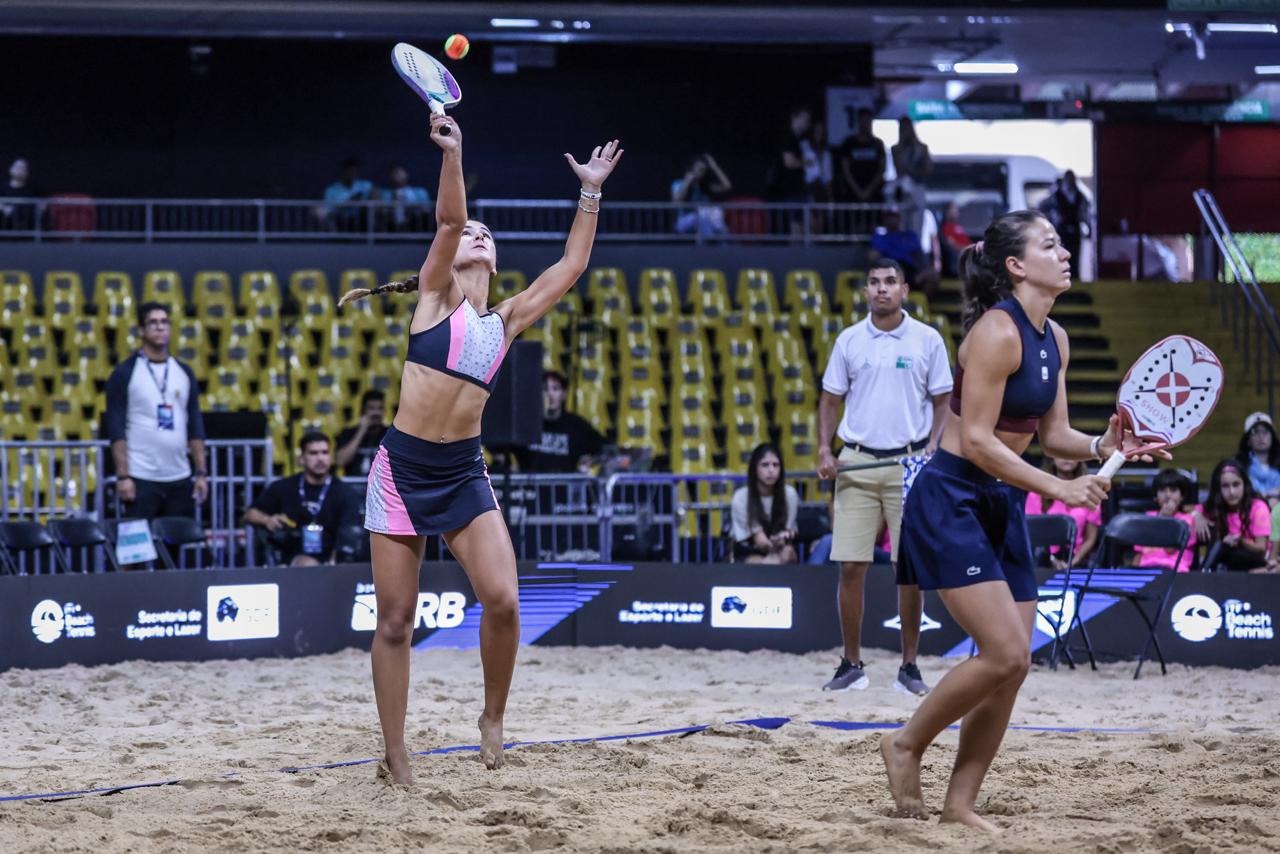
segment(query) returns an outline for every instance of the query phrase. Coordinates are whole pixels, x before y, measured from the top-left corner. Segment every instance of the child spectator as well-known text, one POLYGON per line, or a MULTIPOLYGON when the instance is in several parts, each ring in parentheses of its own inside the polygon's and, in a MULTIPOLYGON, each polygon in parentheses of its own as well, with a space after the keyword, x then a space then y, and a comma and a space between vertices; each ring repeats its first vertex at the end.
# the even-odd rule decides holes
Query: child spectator
POLYGON ((797 491, 785 482, 785 472, 779 450, 769 442, 755 447, 750 457, 746 485, 736 490, 731 500, 734 558, 747 563, 797 563, 797 555, 794 545, 799 498, 797 491))
POLYGON ((1263 412, 1254 412, 1247 417, 1244 423, 1244 432, 1240 440, 1236 458, 1246 472, 1255 492, 1260 497, 1273 504, 1280 500, 1280 445, 1270 416, 1263 412))
POLYGON ((1267 503, 1257 496, 1241 464, 1236 459, 1227 459, 1219 463, 1212 472, 1207 499, 1194 512, 1194 532, 1198 541, 1211 544, 1203 566, 1209 570, 1225 569, 1235 571, 1266 572, 1267 537, 1270 531, 1270 513, 1267 503))
POLYGON ((1175 469, 1165 469, 1156 474, 1152 484, 1157 510, 1148 511, 1147 515, 1176 518, 1188 525, 1190 532, 1188 544, 1179 560, 1177 549, 1135 546, 1134 565, 1140 567, 1159 567, 1180 572, 1189 572, 1195 551, 1196 539, 1193 515, 1184 511, 1184 506, 1192 502, 1192 483, 1175 469))

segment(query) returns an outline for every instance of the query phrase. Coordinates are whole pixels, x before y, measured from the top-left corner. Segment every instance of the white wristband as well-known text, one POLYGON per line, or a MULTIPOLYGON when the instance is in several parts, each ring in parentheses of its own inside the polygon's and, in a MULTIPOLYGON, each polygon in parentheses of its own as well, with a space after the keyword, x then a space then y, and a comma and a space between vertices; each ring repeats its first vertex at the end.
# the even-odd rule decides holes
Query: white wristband
POLYGON ((591 192, 584 189, 580 189, 580 194, 581 198, 591 200, 600 200, 602 197, 602 192, 591 192))
POLYGON ((1097 435, 1091 441, 1090 448, 1090 452, 1093 458, 1101 463, 1102 459, 1100 453, 1100 446, 1103 435, 1097 435))

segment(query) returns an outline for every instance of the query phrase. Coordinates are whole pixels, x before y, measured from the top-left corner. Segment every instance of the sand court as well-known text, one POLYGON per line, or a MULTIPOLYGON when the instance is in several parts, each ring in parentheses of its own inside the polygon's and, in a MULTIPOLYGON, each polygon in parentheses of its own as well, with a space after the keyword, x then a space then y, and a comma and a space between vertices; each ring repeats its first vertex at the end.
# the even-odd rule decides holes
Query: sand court
MULTIPOLYGON (((565 740, 710 726, 691 732, 604 741, 524 745, 509 749, 506 769, 486 773, 474 752, 466 749, 415 757, 416 790, 392 790, 375 780, 373 763, 286 773, 279 769, 373 758, 380 747, 365 654, 355 651, 304 659, 190 663, 143 663, 9 672, 0 687, 7 758, 0 768, 3 795, 63 792, 176 780, 176 784, 58 800, 7 801, 0 805, 0 848, 6 851, 245 850, 697 850, 1001 850, 1195 851, 1280 848, 1280 745, 1272 729, 1280 672, 1173 667, 1169 676, 1130 680, 1131 665, 1106 666, 1100 674, 1034 669, 1018 702, 1011 730, 979 800, 979 808, 1007 830, 996 840, 966 829, 892 817, 876 745, 880 727, 903 721, 917 702, 888 688, 897 664, 889 653, 872 652, 868 691, 821 694, 832 655, 537 647, 522 649, 508 719, 510 741, 565 740), (751 718, 790 718, 749 725, 730 722, 751 718)), ((415 654, 408 732, 415 752, 475 745, 479 674, 476 651, 437 650, 415 654)), ((939 809, 957 738, 950 731, 925 758, 926 802, 939 809)), ((935 679, 954 661, 925 658, 922 669, 935 679)))

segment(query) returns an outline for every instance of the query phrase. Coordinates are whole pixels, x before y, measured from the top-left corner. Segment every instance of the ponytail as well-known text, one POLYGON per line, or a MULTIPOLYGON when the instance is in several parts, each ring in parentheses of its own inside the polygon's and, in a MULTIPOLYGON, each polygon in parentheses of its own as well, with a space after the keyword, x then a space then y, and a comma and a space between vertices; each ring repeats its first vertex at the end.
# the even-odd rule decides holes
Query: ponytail
POLYGON ((337 304, 339 308, 349 302, 384 293, 410 293, 418 290, 418 276, 414 275, 405 279, 388 282, 371 289, 365 288, 355 288, 348 291, 341 296, 337 304))
POLYGON ((1022 258, 1025 250, 1027 227, 1044 216, 1041 212, 1021 209, 1004 214, 992 221, 979 242, 963 250, 958 261, 958 271, 962 281, 963 295, 962 326, 966 334, 988 309, 1001 300, 1012 296, 1014 286, 1004 262, 1010 257, 1022 258))

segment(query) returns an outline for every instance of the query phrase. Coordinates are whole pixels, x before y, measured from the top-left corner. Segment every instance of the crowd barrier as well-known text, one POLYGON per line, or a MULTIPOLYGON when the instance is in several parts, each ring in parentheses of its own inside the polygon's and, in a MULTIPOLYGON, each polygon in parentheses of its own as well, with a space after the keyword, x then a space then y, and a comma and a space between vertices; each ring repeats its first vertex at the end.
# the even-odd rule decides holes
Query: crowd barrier
MULTIPOLYGON (((0 669, 102 664, 131 660, 192 660, 307 656, 370 646, 377 618, 369 564, 347 564, 323 567, 0 577, 0 669)), ((836 566, 535 563, 518 564, 522 644, 592 646, 609 645, 801 652, 835 650, 840 643, 836 606, 836 566)), ((1265 576, 1191 573, 1175 577, 1169 608, 1158 625, 1158 637, 1170 662, 1247 668, 1280 663, 1280 647, 1275 642, 1273 616, 1280 611, 1280 586, 1265 576)), ((478 647, 480 608, 460 566, 451 562, 423 564, 414 644, 416 649, 478 647)), ((1067 608, 1079 608, 1097 647, 1124 659, 1136 655, 1146 639, 1145 627, 1132 609, 1110 596, 1091 595, 1067 608)), ((869 571, 863 641, 868 646, 897 650, 899 639, 893 572, 885 565, 869 571)), ((926 655, 968 655, 970 642, 933 593, 925 593, 920 652, 926 655)), ((1051 641, 1049 624, 1061 600, 1044 599, 1032 646, 1042 657, 1051 641)), ((1041 574, 1042 594, 1053 594, 1060 589, 1048 571, 1041 574)), ((1162 678, 1153 669, 1146 678, 1162 678)))

